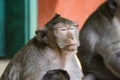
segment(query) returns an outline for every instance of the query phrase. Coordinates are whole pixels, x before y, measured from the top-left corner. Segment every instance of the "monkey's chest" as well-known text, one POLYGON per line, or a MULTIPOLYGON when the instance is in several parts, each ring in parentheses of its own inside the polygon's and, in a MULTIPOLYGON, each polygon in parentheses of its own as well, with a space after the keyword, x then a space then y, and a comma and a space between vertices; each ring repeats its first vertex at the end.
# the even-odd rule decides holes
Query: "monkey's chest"
POLYGON ((53 70, 54 69, 61 69, 65 70, 69 73, 71 80, 81 80, 81 79, 83 76, 82 70, 80 64, 80 62, 76 60, 75 55, 73 54, 69 55, 66 56, 68 57, 62 56, 64 57, 53 57, 52 60, 49 61, 49 69, 53 70))
POLYGON ((53 60, 49 62, 49 66, 51 70, 54 69, 64 69, 65 62, 63 60, 59 59, 53 59, 53 60))
POLYGON ((65 70, 69 73, 71 80, 80 80, 83 76, 83 74, 81 68, 79 64, 75 59, 76 58, 72 58, 65 60, 63 58, 61 59, 55 59, 51 62, 50 66, 51 70, 56 69, 61 69, 65 70))
POLYGON ((83 76, 82 70, 80 64, 79 66, 80 63, 75 60, 77 59, 74 58, 72 59, 69 60, 69 58, 67 62, 66 60, 65 69, 65 71, 66 69, 69 74, 71 78, 71 80, 81 80, 81 79, 83 76))

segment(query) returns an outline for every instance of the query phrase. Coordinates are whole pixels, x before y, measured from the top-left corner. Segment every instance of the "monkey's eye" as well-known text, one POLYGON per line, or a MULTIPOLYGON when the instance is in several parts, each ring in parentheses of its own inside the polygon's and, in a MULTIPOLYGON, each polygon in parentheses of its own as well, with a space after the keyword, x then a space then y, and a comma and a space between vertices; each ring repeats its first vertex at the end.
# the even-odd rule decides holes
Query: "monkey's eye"
POLYGON ((68 29, 64 28, 60 28, 61 31, 66 31, 68 29))
POLYGON ((72 26, 70 29, 70 30, 74 30, 76 28, 72 26))

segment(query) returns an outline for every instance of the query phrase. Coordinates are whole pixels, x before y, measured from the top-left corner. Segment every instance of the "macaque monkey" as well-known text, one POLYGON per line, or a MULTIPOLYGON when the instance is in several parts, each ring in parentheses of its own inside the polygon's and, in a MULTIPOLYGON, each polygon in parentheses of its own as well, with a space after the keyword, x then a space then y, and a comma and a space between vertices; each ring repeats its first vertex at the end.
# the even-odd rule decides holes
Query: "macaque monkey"
POLYGON ((82 68, 83 68, 83 72, 85 76, 83 79, 84 80, 120 80, 120 0, 108 0, 104 3, 89 17, 80 31, 80 44, 81 44, 79 48, 78 47, 78 51, 79 49, 78 54, 79 52, 78 56, 81 62, 82 68))
POLYGON ((71 78, 71 80, 81 80, 81 79, 83 76, 82 70, 79 62, 77 56, 77 49, 79 45, 79 33, 78 28, 76 23, 72 21, 62 17, 60 15, 56 14, 45 26, 43 29, 36 31, 36 36, 32 39, 15 55, 8 65, 3 74, 0 80, 41 80, 42 78, 48 70, 58 69, 62 69, 67 71, 69 74, 71 78))
POLYGON ((51 70, 47 71, 47 73, 43 76, 42 80, 70 80, 70 77, 68 73, 67 72, 67 71, 60 69, 54 69, 56 70, 51 70))

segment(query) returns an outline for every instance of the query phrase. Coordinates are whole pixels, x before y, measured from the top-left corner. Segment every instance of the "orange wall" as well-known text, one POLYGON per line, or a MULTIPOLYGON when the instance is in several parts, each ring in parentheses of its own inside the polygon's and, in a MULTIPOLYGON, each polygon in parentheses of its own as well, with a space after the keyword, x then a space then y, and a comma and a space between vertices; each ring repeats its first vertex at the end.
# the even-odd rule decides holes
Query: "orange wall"
POLYGON ((44 24, 48 21, 53 17, 55 13, 59 13, 60 15, 64 17, 72 20, 78 23, 79 24, 79 28, 80 30, 82 26, 85 21, 88 17, 99 5, 105 1, 106 0, 38 0, 38 29, 44 26, 44 24))

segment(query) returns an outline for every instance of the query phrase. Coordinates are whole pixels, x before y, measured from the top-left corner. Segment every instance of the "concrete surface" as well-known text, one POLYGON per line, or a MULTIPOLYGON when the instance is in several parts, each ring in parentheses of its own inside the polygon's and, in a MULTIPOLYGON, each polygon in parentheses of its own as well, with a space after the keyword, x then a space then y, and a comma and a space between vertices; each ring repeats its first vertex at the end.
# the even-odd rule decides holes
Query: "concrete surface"
POLYGON ((8 59, 0 59, 0 77, 4 71, 10 60, 8 59))

